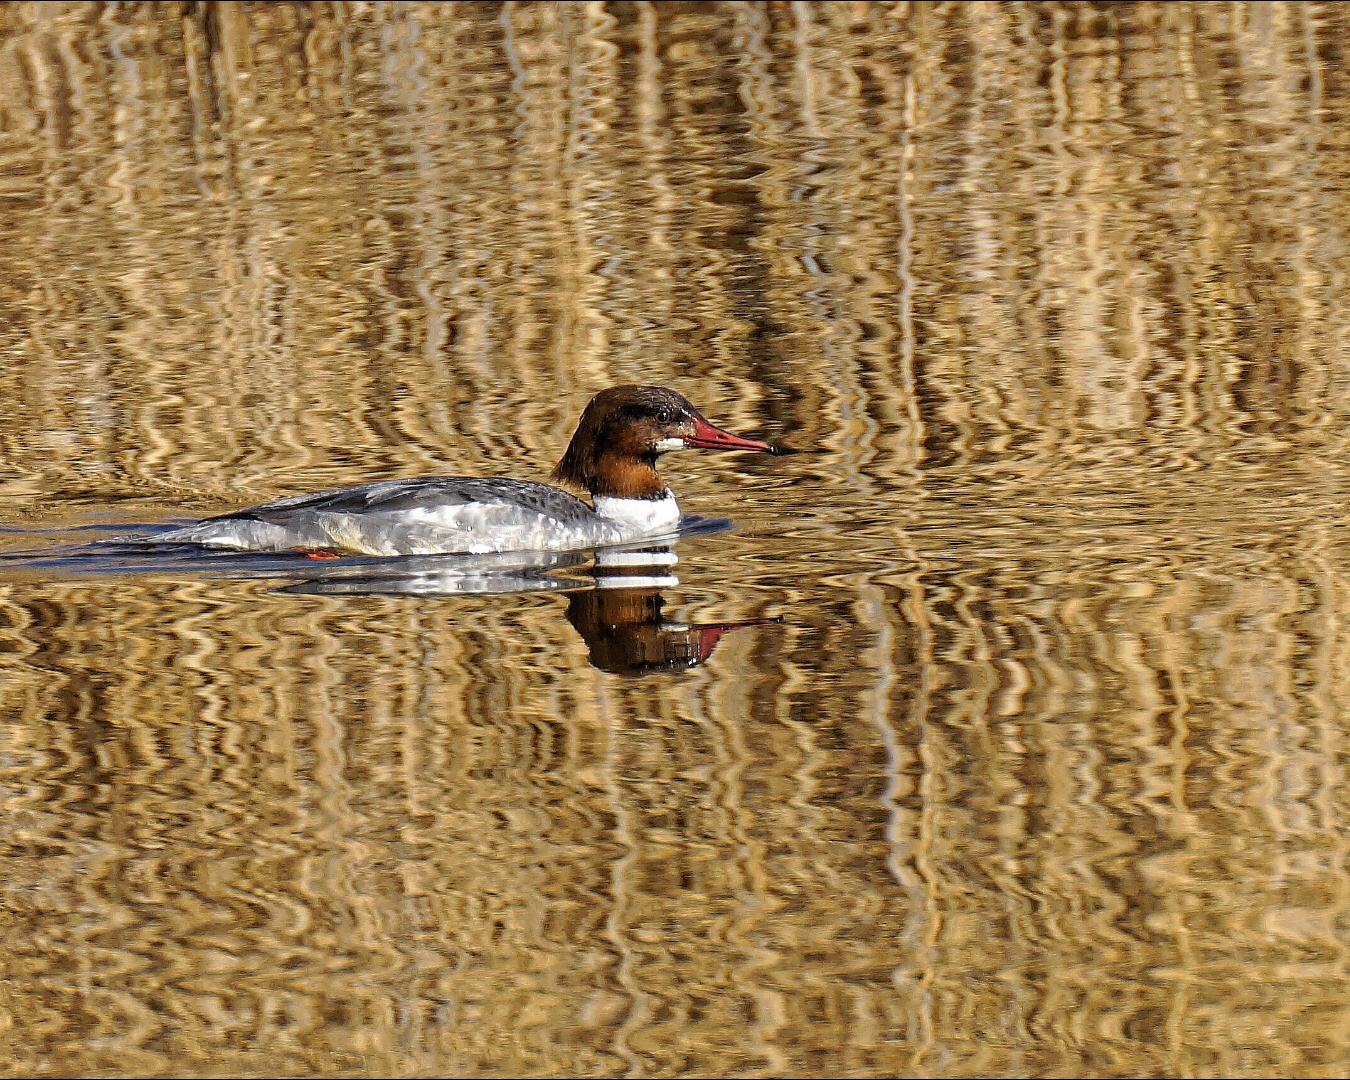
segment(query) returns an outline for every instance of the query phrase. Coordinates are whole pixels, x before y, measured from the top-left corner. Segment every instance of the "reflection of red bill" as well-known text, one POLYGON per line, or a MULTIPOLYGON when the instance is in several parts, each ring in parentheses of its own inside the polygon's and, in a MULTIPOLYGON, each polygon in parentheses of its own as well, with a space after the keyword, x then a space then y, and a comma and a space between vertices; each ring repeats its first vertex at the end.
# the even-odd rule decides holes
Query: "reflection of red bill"
POLYGON ((776 624, 781 620, 772 618, 720 624, 715 624, 692 628, 698 631, 699 639, 696 659, 693 666, 704 662, 709 658, 720 640, 724 635, 734 630, 747 627, 776 624))

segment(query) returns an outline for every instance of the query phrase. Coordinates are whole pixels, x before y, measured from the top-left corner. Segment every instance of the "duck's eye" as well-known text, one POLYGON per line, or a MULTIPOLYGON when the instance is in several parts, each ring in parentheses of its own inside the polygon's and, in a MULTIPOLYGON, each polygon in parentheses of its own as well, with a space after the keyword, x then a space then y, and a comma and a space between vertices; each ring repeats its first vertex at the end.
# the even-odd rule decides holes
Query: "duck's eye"
POLYGON ((670 423, 674 420, 675 416, 674 410, 668 406, 663 406, 657 409, 657 417, 658 421, 664 424, 670 423))

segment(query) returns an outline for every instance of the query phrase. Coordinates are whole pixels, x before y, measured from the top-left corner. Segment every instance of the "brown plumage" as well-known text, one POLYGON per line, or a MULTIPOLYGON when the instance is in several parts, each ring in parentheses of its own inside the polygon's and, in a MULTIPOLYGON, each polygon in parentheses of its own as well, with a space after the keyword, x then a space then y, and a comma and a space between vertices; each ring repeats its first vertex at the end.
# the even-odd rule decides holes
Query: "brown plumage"
POLYGON ((738 439, 712 426, 686 398, 671 389, 652 386, 624 385, 603 390, 592 399, 581 416, 575 434, 550 478, 588 491, 594 496, 624 498, 661 498, 668 489, 655 468, 657 457, 676 444, 709 448, 772 450, 767 444, 738 439))

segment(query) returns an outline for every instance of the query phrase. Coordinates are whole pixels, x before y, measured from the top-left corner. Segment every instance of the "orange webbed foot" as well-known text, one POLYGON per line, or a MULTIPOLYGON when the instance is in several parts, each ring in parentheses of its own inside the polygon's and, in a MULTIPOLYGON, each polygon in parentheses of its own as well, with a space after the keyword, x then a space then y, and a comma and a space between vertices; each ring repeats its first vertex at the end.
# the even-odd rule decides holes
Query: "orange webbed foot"
POLYGON ((290 549, 293 553, 303 554, 306 558, 314 560, 332 560, 341 558, 341 553, 332 549, 307 547, 295 547, 290 549))

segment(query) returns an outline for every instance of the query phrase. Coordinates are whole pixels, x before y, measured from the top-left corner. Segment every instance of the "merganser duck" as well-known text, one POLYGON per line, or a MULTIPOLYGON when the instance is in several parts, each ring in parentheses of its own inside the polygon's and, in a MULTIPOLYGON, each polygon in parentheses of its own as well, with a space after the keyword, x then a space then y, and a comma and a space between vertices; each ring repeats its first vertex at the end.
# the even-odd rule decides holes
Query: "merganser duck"
POLYGON ((277 500, 143 539, 156 544, 184 543, 247 551, 296 551, 321 559, 352 553, 392 556, 519 551, 557 551, 610 546, 676 531, 681 517, 675 498, 655 468, 660 454, 688 447, 778 453, 769 443, 736 436, 711 424, 680 393, 661 387, 625 385, 603 390, 587 404, 569 446, 550 478, 588 491, 593 505, 559 488, 542 483, 501 478, 430 477, 369 483, 277 500))

